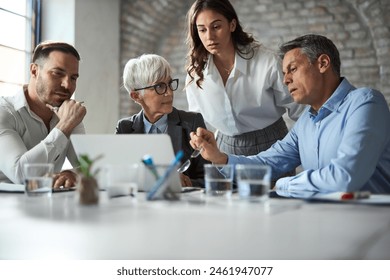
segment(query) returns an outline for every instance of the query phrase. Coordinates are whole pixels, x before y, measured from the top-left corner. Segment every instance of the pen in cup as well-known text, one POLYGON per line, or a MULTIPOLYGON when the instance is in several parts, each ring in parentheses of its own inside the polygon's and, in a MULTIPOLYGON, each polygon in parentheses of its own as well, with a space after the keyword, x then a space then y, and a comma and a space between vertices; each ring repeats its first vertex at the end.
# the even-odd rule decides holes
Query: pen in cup
POLYGON ((166 186, 166 185, 170 177, 176 170, 177 166, 182 158, 184 154, 182 150, 180 150, 176 155, 174 159, 169 166, 165 173, 160 177, 159 178, 151 189, 149 193, 147 194, 147 198, 148 200, 152 200, 162 187, 166 186))
POLYGON ((154 176, 157 181, 160 177, 155 166, 152 158, 151 155, 145 155, 142 159, 142 161, 147 168, 151 171, 154 176))

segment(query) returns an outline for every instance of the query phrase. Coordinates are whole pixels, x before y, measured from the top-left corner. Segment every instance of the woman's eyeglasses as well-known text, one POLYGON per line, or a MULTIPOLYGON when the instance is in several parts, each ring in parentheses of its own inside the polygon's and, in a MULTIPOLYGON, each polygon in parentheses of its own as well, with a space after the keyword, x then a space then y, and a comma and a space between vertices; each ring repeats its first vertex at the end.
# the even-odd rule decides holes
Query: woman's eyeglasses
POLYGON ((154 88, 157 94, 162 95, 166 93, 167 91, 168 86, 173 91, 177 90, 179 81, 179 79, 173 79, 167 84, 163 82, 158 83, 154 85, 141 88, 133 89, 136 91, 145 89, 154 88))

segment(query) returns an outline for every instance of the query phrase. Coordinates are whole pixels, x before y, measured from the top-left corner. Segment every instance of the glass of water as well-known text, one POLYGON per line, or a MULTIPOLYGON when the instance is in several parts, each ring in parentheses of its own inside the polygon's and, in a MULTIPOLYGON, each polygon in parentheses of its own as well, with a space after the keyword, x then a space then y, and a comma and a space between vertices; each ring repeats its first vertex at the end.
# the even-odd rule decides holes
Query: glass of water
POLYGON ((236 178, 238 187, 238 191, 240 198, 242 198, 254 201, 263 201, 267 199, 269 194, 270 187, 271 181, 271 170, 270 166, 264 165, 253 165, 238 164, 236 167, 236 178))
POLYGON ((205 182, 206 194, 212 196, 217 196, 230 197, 232 193, 233 185, 233 178, 234 170, 233 165, 226 164, 224 165, 204 164, 205 176, 205 182))
POLYGON ((28 163, 23 166, 24 170, 25 186, 25 191, 28 196, 46 196, 50 197, 52 193, 53 178, 53 174, 54 166, 52 163, 28 163))

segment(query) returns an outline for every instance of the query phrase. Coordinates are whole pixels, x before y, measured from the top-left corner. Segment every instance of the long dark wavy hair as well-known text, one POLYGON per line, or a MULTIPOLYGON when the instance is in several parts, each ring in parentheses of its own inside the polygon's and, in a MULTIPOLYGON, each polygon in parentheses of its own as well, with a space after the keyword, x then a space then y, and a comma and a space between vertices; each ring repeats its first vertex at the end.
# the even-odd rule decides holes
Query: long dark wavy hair
POLYGON ((196 24, 196 20, 199 13, 206 9, 212 10, 222 15, 227 19, 229 23, 234 19, 236 20, 236 27, 235 31, 231 33, 234 47, 240 56, 246 59, 250 59, 253 57, 255 48, 259 47, 260 45, 251 34, 244 32, 234 8, 228 0, 196 0, 186 15, 187 19, 187 35, 186 44, 188 45, 189 49, 187 56, 187 61, 186 70, 190 77, 189 83, 193 82, 196 74, 199 78, 196 81, 197 86, 201 88, 202 83, 204 78, 203 71, 206 65, 208 56, 208 52, 203 45, 199 36, 196 24))

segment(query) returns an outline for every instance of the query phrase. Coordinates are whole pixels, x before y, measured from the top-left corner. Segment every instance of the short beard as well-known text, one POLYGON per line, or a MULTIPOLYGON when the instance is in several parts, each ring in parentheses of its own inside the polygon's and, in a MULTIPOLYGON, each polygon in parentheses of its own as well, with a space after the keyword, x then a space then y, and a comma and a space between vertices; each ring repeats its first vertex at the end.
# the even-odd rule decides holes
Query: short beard
MULTIPOLYGON (((45 103, 48 103, 47 96, 48 98, 49 92, 49 91, 44 82, 41 76, 38 76, 36 83, 36 89, 37 95, 40 100, 45 103)), ((50 104, 50 105, 54 106, 58 106, 55 104, 50 104)))

